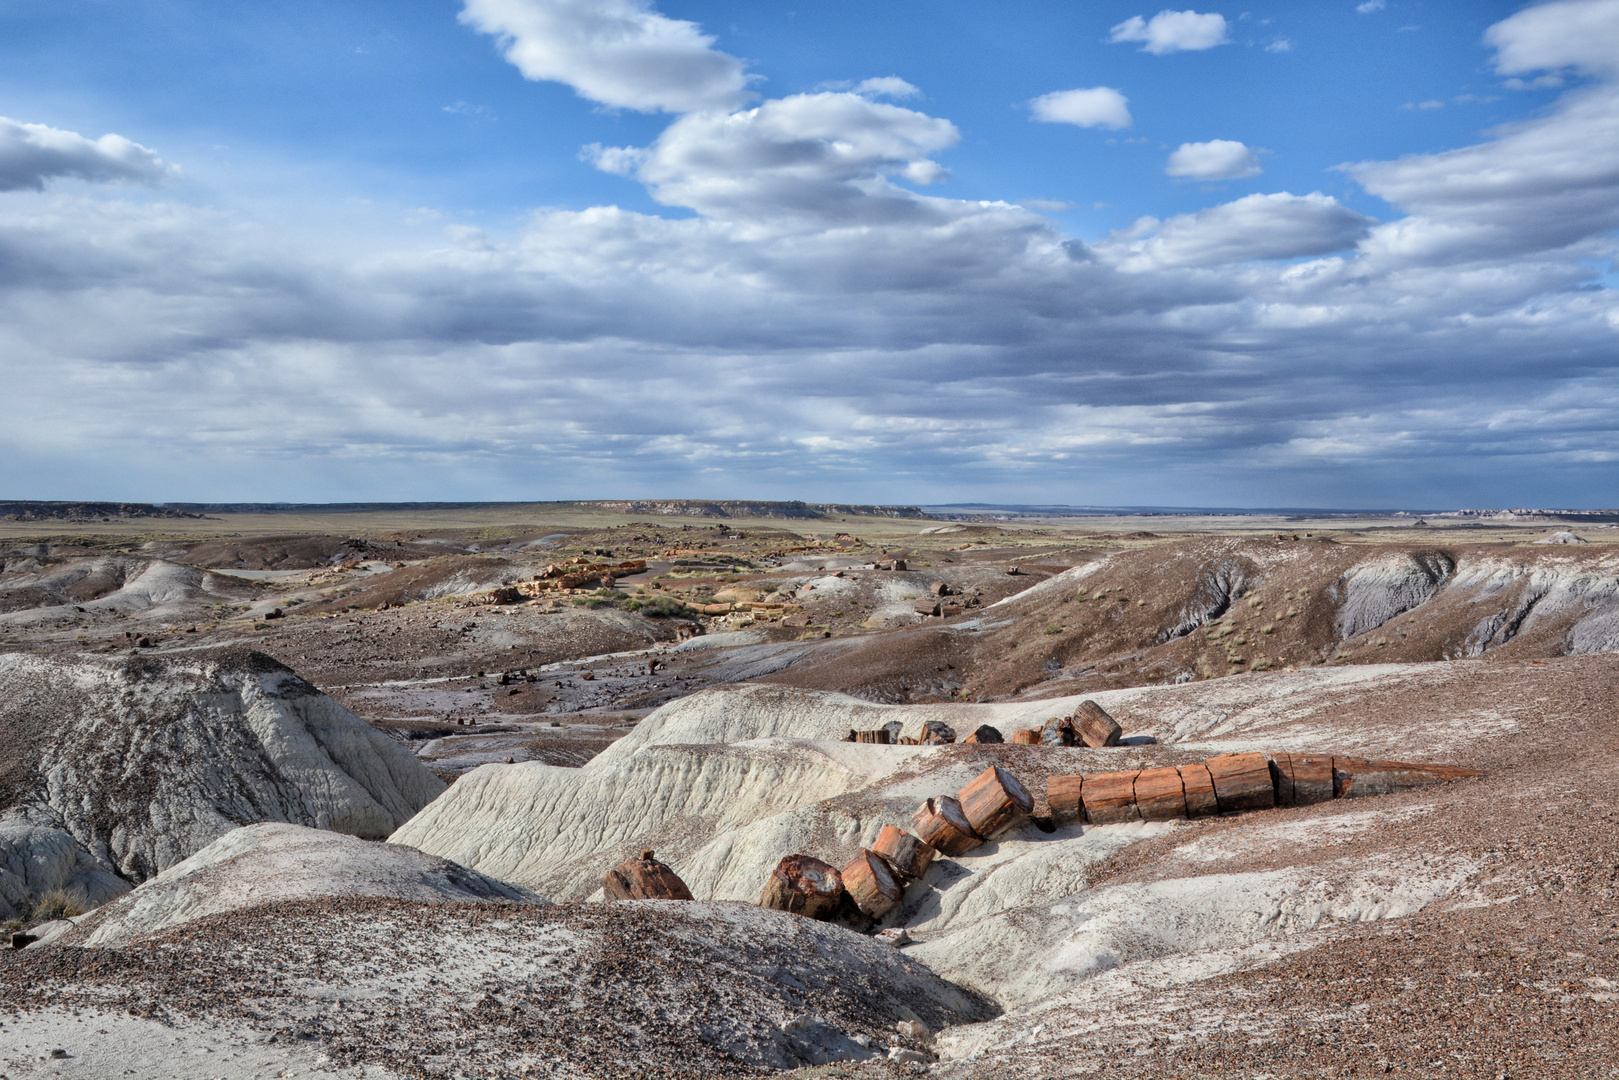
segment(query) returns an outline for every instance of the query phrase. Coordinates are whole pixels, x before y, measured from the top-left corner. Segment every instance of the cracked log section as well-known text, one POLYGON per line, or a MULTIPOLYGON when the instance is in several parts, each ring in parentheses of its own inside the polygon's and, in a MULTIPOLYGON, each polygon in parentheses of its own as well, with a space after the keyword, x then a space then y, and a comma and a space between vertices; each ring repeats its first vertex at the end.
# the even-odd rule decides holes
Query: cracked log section
POLYGON ((1254 753, 1221 755, 1190 765, 1078 775, 1051 775, 1047 781, 1047 799, 1053 819, 1059 823, 1082 820, 1097 824, 1190 818, 1282 806, 1309 805, 1334 799, 1377 795, 1477 776, 1477 770, 1445 765, 1371 760, 1318 754, 1254 753))
POLYGON ((826 863, 809 855, 795 854, 784 858, 772 872, 766 883, 758 906, 799 914, 814 919, 829 920, 836 915, 845 895, 843 880, 839 870, 826 863))

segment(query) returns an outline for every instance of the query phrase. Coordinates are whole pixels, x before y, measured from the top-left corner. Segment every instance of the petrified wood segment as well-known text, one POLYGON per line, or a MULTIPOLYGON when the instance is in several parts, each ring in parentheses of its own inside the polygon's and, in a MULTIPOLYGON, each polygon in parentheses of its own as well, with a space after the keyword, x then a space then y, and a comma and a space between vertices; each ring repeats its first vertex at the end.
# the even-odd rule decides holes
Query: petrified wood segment
POLYGON ((990 725, 981 725, 962 741, 967 744, 1001 744, 1005 741, 1000 731, 990 725))
POLYGON ((1078 706, 1073 721, 1082 742, 1087 746, 1095 748, 1116 745, 1122 732, 1121 726, 1094 701, 1086 700, 1078 706))
POLYGON ((693 897, 686 885, 670 867, 656 860, 651 849, 642 852, 639 859, 628 859, 603 875, 603 888, 608 898, 614 900, 672 899, 691 901, 693 897))
POLYGON ((844 886, 839 871, 823 861, 806 855, 796 854, 783 859, 767 880, 758 906, 804 915, 809 918, 828 921, 836 914, 844 894, 844 886))
POLYGON ((896 826, 885 824, 872 849, 886 860, 901 879, 917 880, 925 876, 929 866, 938 853, 935 848, 896 826))
POLYGON ((854 741, 858 743, 881 744, 886 745, 892 742, 891 733, 886 729, 877 729, 872 731, 853 731, 854 741))
POLYGON ((1286 753, 1270 754, 1269 765, 1274 793, 1274 805, 1279 806, 1294 806, 1293 780, 1291 768, 1290 755, 1286 753))
POLYGON ((1023 729, 1012 732, 1012 743, 1017 744, 1033 745, 1041 743, 1041 731, 1031 729, 1023 729))
POLYGON ((1276 804, 1275 792, 1268 760, 1260 753, 1218 755, 1207 760, 1205 764, 1213 780, 1221 813, 1272 807, 1276 804))
POLYGON ((957 800, 973 832, 987 839, 1007 830, 1028 815, 1033 810, 1033 799, 1020 782, 1010 773, 998 766, 991 766, 958 792, 957 800))
POLYGON ((1306 754, 1289 754, 1289 760, 1293 805, 1309 805, 1330 801, 1335 797, 1333 777, 1332 758, 1326 755, 1306 754))
POLYGON ((1083 812, 1082 798, 1084 779, 1082 775, 1072 774, 1070 775, 1050 775, 1047 781, 1047 802, 1053 821, 1058 824, 1079 820, 1083 812))
POLYGON ((874 851, 865 849, 840 870, 844 889, 861 911, 873 919, 881 919, 898 905, 903 895, 903 889, 894 877, 886 861, 874 851))
POLYGON ((923 724, 920 741, 925 745, 951 744, 956 741, 956 734, 953 728, 940 721, 930 720, 923 724))
POLYGON ((1391 761, 1371 761, 1351 758, 1333 757, 1334 792, 1337 799, 1378 795, 1481 775, 1478 771, 1451 766, 1391 761))
POLYGON ((1178 771, 1181 777, 1188 816, 1193 818, 1218 814, 1219 807, 1212 777, 1206 765, 1201 763, 1179 766, 1178 771))
POLYGON ((956 799, 948 797, 928 799, 913 815, 912 829, 921 840, 935 848, 939 853, 949 856, 960 855, 980 845, 984 841, 972 829, 956 799))
POLYGON ((1179 771, 1172 766, 1144 770, 1137 775, 1134 784, 1135 801, 1140 817, 1144 820, 1173 820, 1187 817, 1187 808, 1183 784, 1179 771))
POLYGON ((1083 803, 1088 821, 1097 824, 1114 823, 1139 820, 1139 813, 1135 802, 1134 785, 1139 770, 1124 771, 1085 775, 1083 791, 1083 803))
POLYGON ((1039 742, 1044 745, 1065 746, 1074 746, 1079 744, 1080 740, 1071 717, 1057 717, 1049 720, 1039 731, 1039 742))

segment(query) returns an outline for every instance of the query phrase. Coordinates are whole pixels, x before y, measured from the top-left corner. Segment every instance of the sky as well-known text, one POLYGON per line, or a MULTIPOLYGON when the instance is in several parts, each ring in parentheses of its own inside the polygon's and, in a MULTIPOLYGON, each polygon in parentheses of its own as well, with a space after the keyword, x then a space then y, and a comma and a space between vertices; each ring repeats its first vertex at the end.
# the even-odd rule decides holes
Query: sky
POLYGON ((0 498, 301 502, 689 497, 859 502, 1342 507, 1619 506, 1619 1, 1343 0, 1179 9, 1105 0, 994 5, 957 0, 792 4, 719 0, 7 0, 0 21, 0 498))

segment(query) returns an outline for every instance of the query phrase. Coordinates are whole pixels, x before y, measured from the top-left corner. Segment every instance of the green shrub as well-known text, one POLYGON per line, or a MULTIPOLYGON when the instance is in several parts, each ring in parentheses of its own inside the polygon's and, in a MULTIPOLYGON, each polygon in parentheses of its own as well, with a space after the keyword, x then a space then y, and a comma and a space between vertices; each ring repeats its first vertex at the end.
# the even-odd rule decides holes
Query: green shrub
POLYGON ((671 618, 694 619, 698 617, 697 613, 681 601, 671 596, 660 596, 647 599, 631 599, 624 605, 625 609, 652 618, 671 618))
POLYGON ((573 598, 572 602, 576 605, 585 607, 591 610, 614 606, 619 602, 628 599, 628 594, 618 590, 603 588, 585 596, 573 598))

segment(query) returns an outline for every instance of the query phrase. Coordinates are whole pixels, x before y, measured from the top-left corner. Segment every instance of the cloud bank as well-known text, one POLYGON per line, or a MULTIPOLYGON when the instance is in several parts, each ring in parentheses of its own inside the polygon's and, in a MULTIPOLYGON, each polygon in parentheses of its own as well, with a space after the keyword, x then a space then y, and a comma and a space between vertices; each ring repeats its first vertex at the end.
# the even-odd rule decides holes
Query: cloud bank
MULTIPOLYGON (((567 78, 607 103, 679 113, 649 145, 589 149, 596 165, 643 182, 668 215, 610 207, 537 211, 508 234, 455 228, 433 243, 347 256, 333 242, 195 207, 25 192, 0 198, 0 342, 9 394, 0 454, 32 488, 13 497, 238 498, 505 498, 664 494, 1115 503, 1356 504, 1584 501, 1608 496, 1619 451, 1619 305, 1602 277, 1619 251, 1619 93, 1607 75, 1567 92, 1544 114, 1445 152, 1345 165, 1346 175, 1394 209, 1380 222, 1323 193, 1258 192, 1084 242, 1021 205, 930 195, 960 134, 949 120, 881 100, 896 84, 739 102, 743 76, 670 80, 638 74, 605 47, 572 55, 567 78)), ((1550 44, 1546 23, 1514 16, 1490 32, 1503 75, 1592 64, 1580 41, 1550 44)), ((625 34, 670 33, 681 56, 718 54, 698 29, 624 3, 625 34)), ((578 27, 519 29, 539 56, 559 55, 578 27)), ((568 5, 469 3, 469 19, 503 12, 578 14, 568 5)))
POLYGON ((49 181, 61 178, 75 178, 96 183, 126 182, 147 185, 159 185, 175 175, 175 170, 149 149, 113 133, 94 140, 70 131, 0 117, 0 191, 43 190, 49 181))

